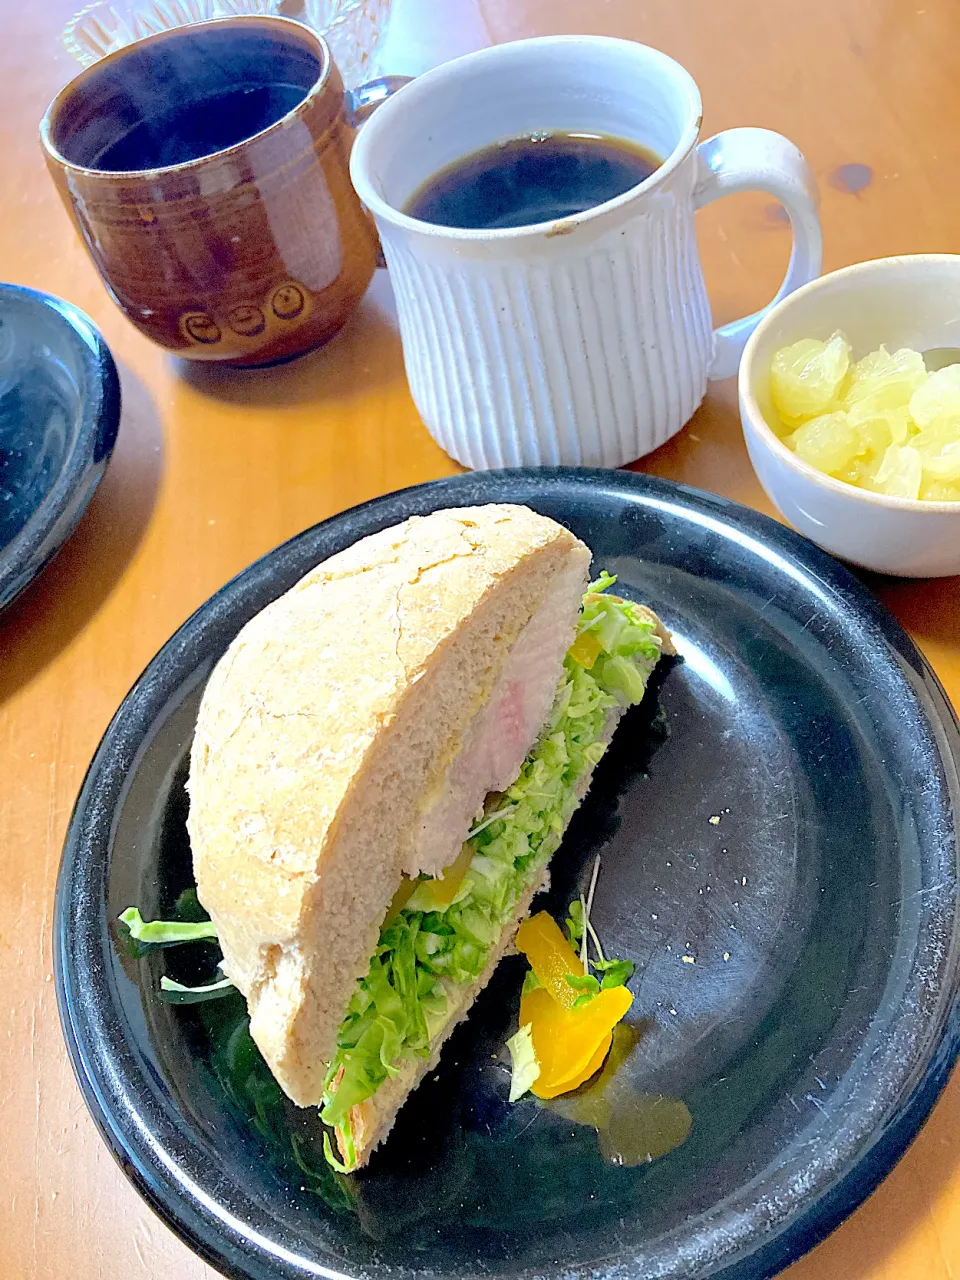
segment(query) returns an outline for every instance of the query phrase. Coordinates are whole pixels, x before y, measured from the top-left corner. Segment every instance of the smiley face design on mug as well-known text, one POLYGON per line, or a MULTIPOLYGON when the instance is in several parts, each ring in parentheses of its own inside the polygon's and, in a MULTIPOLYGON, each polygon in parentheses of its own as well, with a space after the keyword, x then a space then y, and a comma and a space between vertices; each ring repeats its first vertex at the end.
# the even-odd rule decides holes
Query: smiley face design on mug
POLYGON ((309 295, 303 285, 293 281, 289 281, 282 284, 273 291, 270 303, 273 314, 282 321, 290 321, 301 318, 307 308, 309 295))
POLYGON ((205 345, 213 345, 221 342, 222 334, 220 327, 210 315, 204 312, 195 312, 184 315, 181 319, 181 327, 186 336, 193 341, 205 345))
POLYGON ((253 304, 242 303, 236 306, 229 312, 228 319, 229 324, 234 333, 244 337, 253 337, 262 333, 266 327, 266 318, 263 311, 260 307, 253 304))

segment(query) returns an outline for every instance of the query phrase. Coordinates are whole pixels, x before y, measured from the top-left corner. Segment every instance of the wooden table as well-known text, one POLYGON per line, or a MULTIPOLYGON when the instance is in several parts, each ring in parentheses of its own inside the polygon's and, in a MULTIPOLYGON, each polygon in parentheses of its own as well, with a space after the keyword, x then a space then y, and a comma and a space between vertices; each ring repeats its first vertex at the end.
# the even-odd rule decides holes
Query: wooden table
MULTIPOLYGON (((47 101, 74 70, 57 36, 79 0, 5 3, 0 46, 0 278, 54 291, 81 306, 99 323, 121 366, 125 411, 116 455, 83 523, 53 566, 0 623, 0 1149, 0 1275, 11 1280, 125 1280, 214 1276, 149 1211, 125 1181, 89 1121, 62 1048, 51 973, 51 904, 64 829, 85 768, 108 720, 137 674, 178 625, 212 592, 252 560, 300 529, 364 499, 457 470, 422 428, 406 387, 389 281, 381 272, 356 316, 329 347, 286 368, 251 374, 187 369, 148 344, 112 306, 68 223, 42 164, 35 130, 47 101)), ((686 64, 702 86, 707 133, 738 124, 769 125, 796 140, 821 180, 827 270, 861 258, 909 251, 960 250, 957 122, 960 117, 960 14, 953 0, 478 0, 397 0, 383 69, 411 73, 476 46, 530 34, 585 31, 633 37, 662 48, 686 64)), ((955 1077, 920 1137, 885 1184, 836 1234, 787 1273, 794 1280, 946 1280, 960 1274, 960 1079, 955 1077)), ((775 207, 762 197, 735 197, 705 211, 700 235, 717 320, 744 314, 771 297, 785 265, 790 237, 775 207)), ((645 470, 714 490, 769 511, 743 451, 733 381, 712 386, 705 404, 682 434, 641 464, 645 470)), ((960 579, 910 583, 870 580, 925 651, 956 703, 960 704, 960 579)))

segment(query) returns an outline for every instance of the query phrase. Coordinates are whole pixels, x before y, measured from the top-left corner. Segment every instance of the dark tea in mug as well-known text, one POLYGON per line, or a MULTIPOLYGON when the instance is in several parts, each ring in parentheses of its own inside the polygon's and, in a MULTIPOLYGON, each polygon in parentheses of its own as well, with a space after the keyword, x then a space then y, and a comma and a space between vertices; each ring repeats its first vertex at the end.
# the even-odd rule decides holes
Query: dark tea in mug
POLYGON ((424 222, 462 229, 491 229, 514 228, 567 218, 617 197, 645 180, 661 166, 662 159, 634 141, 602 134, 558 131, 537 133, 500 141, 452 163, 429 178, 407 204, 403 212, 424 222))
POLYGON ((152 42, 102 64, 97 92, 86 113, 78 112, 73 129, 60 145, 66 159, 90 169, 116 173, 137 172, 185 164, 236 146, 275 124, 303 102, 322 74, 322 59, 289 42, 273 40, 269 32, 250 28, 227 30, 185 29, 180 39, 152 42))
POLYGON ((270 127, 303 101, 306 91, 297 85, 270 84, 220 90, 208 96, 157 109, 156 113, 133 124, 94 158, 90 166, 105 171, 120 172, 148 170, 183 164, 235 146, 270 127))

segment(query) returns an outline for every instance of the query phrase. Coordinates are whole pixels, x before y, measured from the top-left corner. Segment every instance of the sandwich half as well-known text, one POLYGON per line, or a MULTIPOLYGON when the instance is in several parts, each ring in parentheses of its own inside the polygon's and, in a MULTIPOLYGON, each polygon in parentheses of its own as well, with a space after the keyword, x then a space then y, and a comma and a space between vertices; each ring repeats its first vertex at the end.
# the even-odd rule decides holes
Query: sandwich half
POLYGON ((364 1164, 507 950, 624 709, 637 701, 669 638, 652 612, 587 585, 590 550, 561 525, 522 506, 490 505, 441 511, 382 531, 325 561, 244 627, 214 671, 203 696, 191 758, 189 826, 199 898, 216 926, 226 973, 247 997, 253 1037, 283 1090, 299 1106, 318 1105, 335 1136, 327 1158, 348 1171, 364 1164))

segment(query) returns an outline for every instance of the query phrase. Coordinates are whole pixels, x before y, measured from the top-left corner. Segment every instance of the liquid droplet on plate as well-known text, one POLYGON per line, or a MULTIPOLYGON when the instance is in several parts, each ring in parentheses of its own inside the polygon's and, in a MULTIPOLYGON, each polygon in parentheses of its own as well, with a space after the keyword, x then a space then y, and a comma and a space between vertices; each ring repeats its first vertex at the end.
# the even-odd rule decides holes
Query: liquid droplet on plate
POLYGON ((554 1099, 546 1105, 570 1121, 597 1129, 600 1152, 607 1161, 626 1167, 634 1167, 659 1159, 682 1144, 690 1134, 693 1121, 690 1111, 682 1101, 657 1094, 638 1093, 622 1074, 618 1074, 640 1038, 642 1032, 637 1027, 621 1023, 615 1028, 613 1043, 605 1065, 595 1079, 573 1094, 554 1099))

